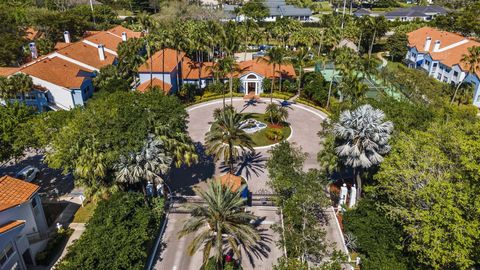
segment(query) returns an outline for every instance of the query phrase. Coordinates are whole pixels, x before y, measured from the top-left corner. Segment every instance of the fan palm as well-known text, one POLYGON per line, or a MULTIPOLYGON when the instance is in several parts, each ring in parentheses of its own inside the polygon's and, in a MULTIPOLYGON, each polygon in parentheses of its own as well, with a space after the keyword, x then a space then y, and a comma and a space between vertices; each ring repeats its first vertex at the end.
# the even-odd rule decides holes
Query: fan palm
POLYGON ((357 199, 360 198, 362 185, 361 176, 361 170, 369 168, 382 162, 385 154, 389 152, 390 148, 388 141, 393 130, 393 123, 389 121, 384 121, 385 115, 381 110, 375 109, 371 106, 367 104, 359 107, 353 111, 347 110, 341 113, 339 120, 333 127, 333 132, 337 139, 342 143, 335 149, 340 159, 346 166, 351 166, 354 170, 355 179, 357 186, 357 199))
POLYGON ((289 115, 289 113, 287 109, 287 107, 282 106, 278 106, 280 105, 273 103, 269 103, 271 104, 268 104, 266 109, 265 114, 269 115, 271 124, 277 124, 281 121, 286 121, 289 115))
POLYGON ((261 238, 258 232, 250 223, 250 221, 256 219, 255 215, 245 211, 245 201, 241 196, 239 192, 233 192, 230 188, 223 186, 219 181, 210 181, 207 191, 196 188, 195 193, 205 201, 205 204, 193 204, 188 206, 192 211, 191 216, 184 224, 182 229, 179 233, 179 238, 194 233, 198 234, 187 247, 188 254, 192 256, 203 246, 203 265, 207 264, 212 248, 215 252, 214 257, 216 264, 216 269, 223 269, 223 257, 225 249, 231 249, 239 259, 241 256, 241 249, 247 250, 254 248, 261 238))
POLYGON ((206 135, 206 139, 207 153, 215 156, 215 161, 222 157, 223 157, 224 163, 229 165, 230 171, 232 174, 235 160, 237 159, 240 153, 239 148, 243 151, 247 149, 253 151, 252 143, 253 144, 252 139, 240 128, 241 122, 245 120, 247 116, 243 114, 240 114, 233 110, 225 109, 218 117, 212 126, 210 131, 206 135))
POLYGON ((115 165, 116 173, 116 181, 120 183, 131 184, 140 184, 143 191, 146 203, 147 192, 146 190, 147 182, 152 182, 154 192, 156 192, 156 184, 155 179, 160 178, 159 174, 165 175, 168 171, 173 160, 173 158, 165 151, 165 147, 163 141, 156 138, 150 134, 142 148, 138 153, 132 153, 126 156, 121 156, 119 163, 115 165))
MULTIPOLYGON (((273 71, 271 86, 271 91, 270 95, 271 103, 273 103, 273 91, 275 83, 275 81, 276 69, 278 65, 281 69, 281 65, 287 63, 287 61, 285 57, 285 49, 284 49, 280 47, 273 47, 266 53, 265 57, 260 58, 259 57, 257 61, 262 61, 272 66, 272 73, 273 71)), ((280 72, 280 84, 279 88, 281 92, 281 71, 280 72)))

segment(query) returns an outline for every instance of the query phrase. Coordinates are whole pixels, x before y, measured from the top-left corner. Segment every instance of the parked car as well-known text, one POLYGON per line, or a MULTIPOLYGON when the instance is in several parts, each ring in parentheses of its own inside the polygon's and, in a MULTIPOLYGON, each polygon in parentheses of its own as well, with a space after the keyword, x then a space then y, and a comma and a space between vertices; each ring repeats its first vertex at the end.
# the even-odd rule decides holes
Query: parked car
POLYGON ((24 168, 16 174, 16 178, 27 181, 28 182, 32 182, 37 176, 39 172, 39 169, 35 167, 31 166, 27 166, 24 168))

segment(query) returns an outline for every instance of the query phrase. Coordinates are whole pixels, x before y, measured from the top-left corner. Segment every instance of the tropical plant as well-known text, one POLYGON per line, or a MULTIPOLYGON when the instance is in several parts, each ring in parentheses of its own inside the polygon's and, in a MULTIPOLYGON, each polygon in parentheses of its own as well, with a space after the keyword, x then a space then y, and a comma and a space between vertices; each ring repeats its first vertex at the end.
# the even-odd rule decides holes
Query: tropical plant
POLYGON ((342 163, 353 168, 355 179, 357 186, 357 199, 360 198, 362 189, 361 170, 366 169, 379 164, 384 160, 382 156, 390 151, 390 147, 388 141, 393 130, 393 123, 389 121, 384 121, 385 115, 381 110, 375 109, 370 105, 366 104, 359 107, 353 111, 347 110, 341 113, 339 120, 333 125, 333 133, 336 137, 339 144, 335 149, 342 163))
POLYGON ((302 74, 310 53, 309 49, 305 47, 301 47, 295 52, 295 56, 293 59, 293 63, 297 66, 298 70, 298 74, 297 81, 298 85, 297 86, 297 93, 299 97, 301 93, 302 81, 302 74))
POLYGON ((187 247, 187 251, 190 256, 194 255, 199 249, 203 247, 203 266, 207 263, 213 248, 215 252, 214 258, 216 262, 216 270, 223 270, 223 259, 226 249, 231 249, 237 258, 241 258, 241 250, 249 251, 256 248, 257 244, 261 241, 261 237, 258 231, 254 228, 250 222, 256 219, 256 216, 245 210, 245 201, 239 192, 232 191, 230 188, 223 185, 218 181, 210 181, 206 191, 196 187, 194 192, 206 202, 203 204, 192 204, 187 206, 191 209, 191 216, 184 224, 182 229, 179 233, 179 238, 195 233, 198 234, 187 247))
POLYGON ((280 69, 279 74, 279 89, 281 92, 281 65, 285 64, 287 63, 287 59, 285 58, 286 50, 280 47, 273 47, 266 53, 265 57, 260 58, 259 57, 257 61, 264 62, 271 66, 272 66, 272 79, 270 97, 270 102, 273 103, 273 91, 275 83, 275 79, 277 71, 277 67, 280 69))
POLYGON ((142 149, 137 153, 132 153, 127 156, 121 156, 119 163, 115 164, 116 174, 116 180, 121 183, 129 185, 140 183, 142 191, 144 195, 146 204, 147 202, 147 182, 152 182, 154 194, 156 195, 157 185, 156 180, 159 179, 163 182, 162 176, 166 175, 172 163, 173 159, 169 153, 167 153, 166 148, 163 141, 157 138, 153 134, 149 134, 142 149))
POLYGON ((255 150, 252 148, 253 141, 240 127, 241 124, 248 116, 244 114, 240 114, 233 110, 223 110, 223 111, 212 125, 211 129, 206 135, 207 154, 214 155, 215 161, 222 157, 225 164, 229 164, 230 172, 233 173, 235 160, 239 157, 240 153, 239 149, 243 151, 247 149, 251 151, 255 150))
MULTIPOLYGON (((462 63, 468 66, 468 69, 469 73, 474 74, 480 69, 480 46, 476 46, 468 48, 468 54, 464 54, 461 59, 462 63)), ((457 93, 461 86, 464 80, 463 80, 458 83, 453 96, 451 100, 451 105, 455 101, 457 93)))
POLYGON ((266 115, 268 115, 272 124, 278 124, 282 121, 287 121, 289 114, 287 107, 278 105, 279 104, 271 103, 267 105, 265 112, 266 115))
POLYGON ((14 98, 20 95, 22 100, 25 95, 31 91, 33 87, 33 83, 31 77, 25 74, 21 73, 17 73, 9 77, 0 77, 0 98, 7 99, 14 98))

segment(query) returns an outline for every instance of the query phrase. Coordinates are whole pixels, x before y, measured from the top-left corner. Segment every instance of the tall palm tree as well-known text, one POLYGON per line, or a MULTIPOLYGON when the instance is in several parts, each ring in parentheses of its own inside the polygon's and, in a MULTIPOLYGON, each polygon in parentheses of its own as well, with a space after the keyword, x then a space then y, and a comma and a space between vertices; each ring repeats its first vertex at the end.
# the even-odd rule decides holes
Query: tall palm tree
MULTIPOLYGON (((265 57, 260 58, 259 57, 257 61, 262 61, 272 66, 272 73, 273 71, 271 86, 270 98, 270 102, 273 103, 273 91, 275 83, 275 77, 277 70, 277 66, 279 66, 280 70, 280 84, 281 82, 281 65, 288 63, 285 57, 285 49, 284 49, 280 47, 273 47, 266 53, 265 57)), ((281 92, 281 84, 279 88, 281 92)))
POLYGON ((298 83, 297 88, 297 92, 298 96, 300 96, 302 83, 302 76, 303 70, 307 62, 310 51, 307 47, 301 47, 296 51, 295 56, 293 59, 294 64, 298 67, 298 74, 297 81, 298 83))
POLYGON ((165 147, 163 141, 150 134, 141 150, 136 153, 132 153, 126 156, 121 156, 119 163, 115 165, 116 173, 116 181, 120 183, 131 184, 140 184, 145 197, 145 201, 147 204, 147 192, 146 190, 147 182, 152 182, 154 192, 156 192, 156 179, 160 178, 161 180, 160 174, 165 175, 168 171, 173 160, 173 158, 165 151, 165 147))
POLYGON ((180 79, 182 70, 181 69, 183 61, 183 56, 181 60, 180 57, 180 53, 185 50, 189 49, 191 45, 191 40, 187 39, 185 35, 185 31, 184 27, 187 25, 183 23, 177 23, 174 28, 173 31, 172 43, 173 47, 176 51, 176 63, 178 64, 176 80, 177 84, 177 89, 180 89, 180 85, 181 83, 180 79))
POLYGON ((355 180, 357 185, 357 199, 359 199, 361 194, 362 189, 361 170, 369 168, 382 162, 383 156, 390 151, 390 147, 388 141, 393 130, 393 123, 389 121, 384 121, 385 115, 381 110, 375 109, 370 105, 366 104, 359 107, 353 111, 347 110, 341 113, 339 120, 333 127, 333 133, 340 142, 340 145, 335 149, 341 161, 344 165, 352 167, 354 171, 355 180))
MULTIPOLYGON (((476 46, 468 48, 468 54, 464 54, 461 59, 461 63, 462 63, 468 66, 469 70, 468 71, 469 73, 474 74, 480 69, 480 46, 476 46)), ((461 86, 464 80, 463 80, 458 83, 451 101, 452 105, 461 86)))
POLYGON ((212 126, 210 131, 206 135, 207 154, 214 155, 216 161, 217 160, 222 157, 225 164, 229 164, 230 173, 233 173, 235 160, 239 157, 240 153, 239 149, 243 151, 248 150, 253 151, 253 141, 240 127, 241 123, 248 117, 244 114, 240 114, 233 110, 229 109, 224 109, 219 115, 212 126))
MULTIPOLYGON (((239 66, 235 60, 233 56, 228 56, 221 58, 218 62, 218 67, 223 75, 227 75, 228 73, 229 84, 229 88, 231 105, 233 105, 233 78, 235 74, 235 73, 240 71, 239 66)), ((223 102, 225 108, 225 91, 223 94, 223 102)))
POLYGON ((182 230, 178 233, 179 238, 194 233, 198 234, 187 247, 187 251, 190 256, 194 255, 199 249, 203 247, 203 266, 208 262, 212 249, 215 251, 214 257, 217 270, 223 270, 223 259, 226 249, 231 249, 237 258, 241 258, 241 250, 251 250, 261 241, 261 237, 259 233, 250 223, 251 220, 255 220, 257 217, 249 212, 245 211, 245 199, 241 198, 240 193, 232 191, 229 187, 224 186, 218 181, 210 181, 206 191, 199 188, 195 188, 195 193, 205 201, 205 204, 192 204, 187 206, 191 209, 191 216, 184 224, 182 230))

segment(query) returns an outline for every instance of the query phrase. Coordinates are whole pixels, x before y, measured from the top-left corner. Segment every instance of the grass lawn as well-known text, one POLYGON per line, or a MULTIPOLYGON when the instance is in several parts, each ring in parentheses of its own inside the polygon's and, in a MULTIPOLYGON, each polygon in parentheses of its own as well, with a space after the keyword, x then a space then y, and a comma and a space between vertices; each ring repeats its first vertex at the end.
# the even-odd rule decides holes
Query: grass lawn
MULTIPOLYGON (((276 143, 278 142, 274 141, 267 138, 266 134, 267 130, 271 127, 266 127, 268 128, 262 129, 262 130, 249 135, 252 139, 254 143, 253 147, 270 145, 276 143)), ((281 132, 282 130, 283 140, 285 140, 290 136, 291 132, 291 128, 289 127, 287 123, 281 124, 282 125, 281 132)), ((253 118, 268 125, 269 125, 269 122, 264 114, 251 114, 252 118, 253 118)))
POLYGON ((86 223, 92 216, 96 207, 96 204, 92 203, 89 203, 84 206, 85 207, 80 207, 75 214, 73 221, 73 223, 86 223))

